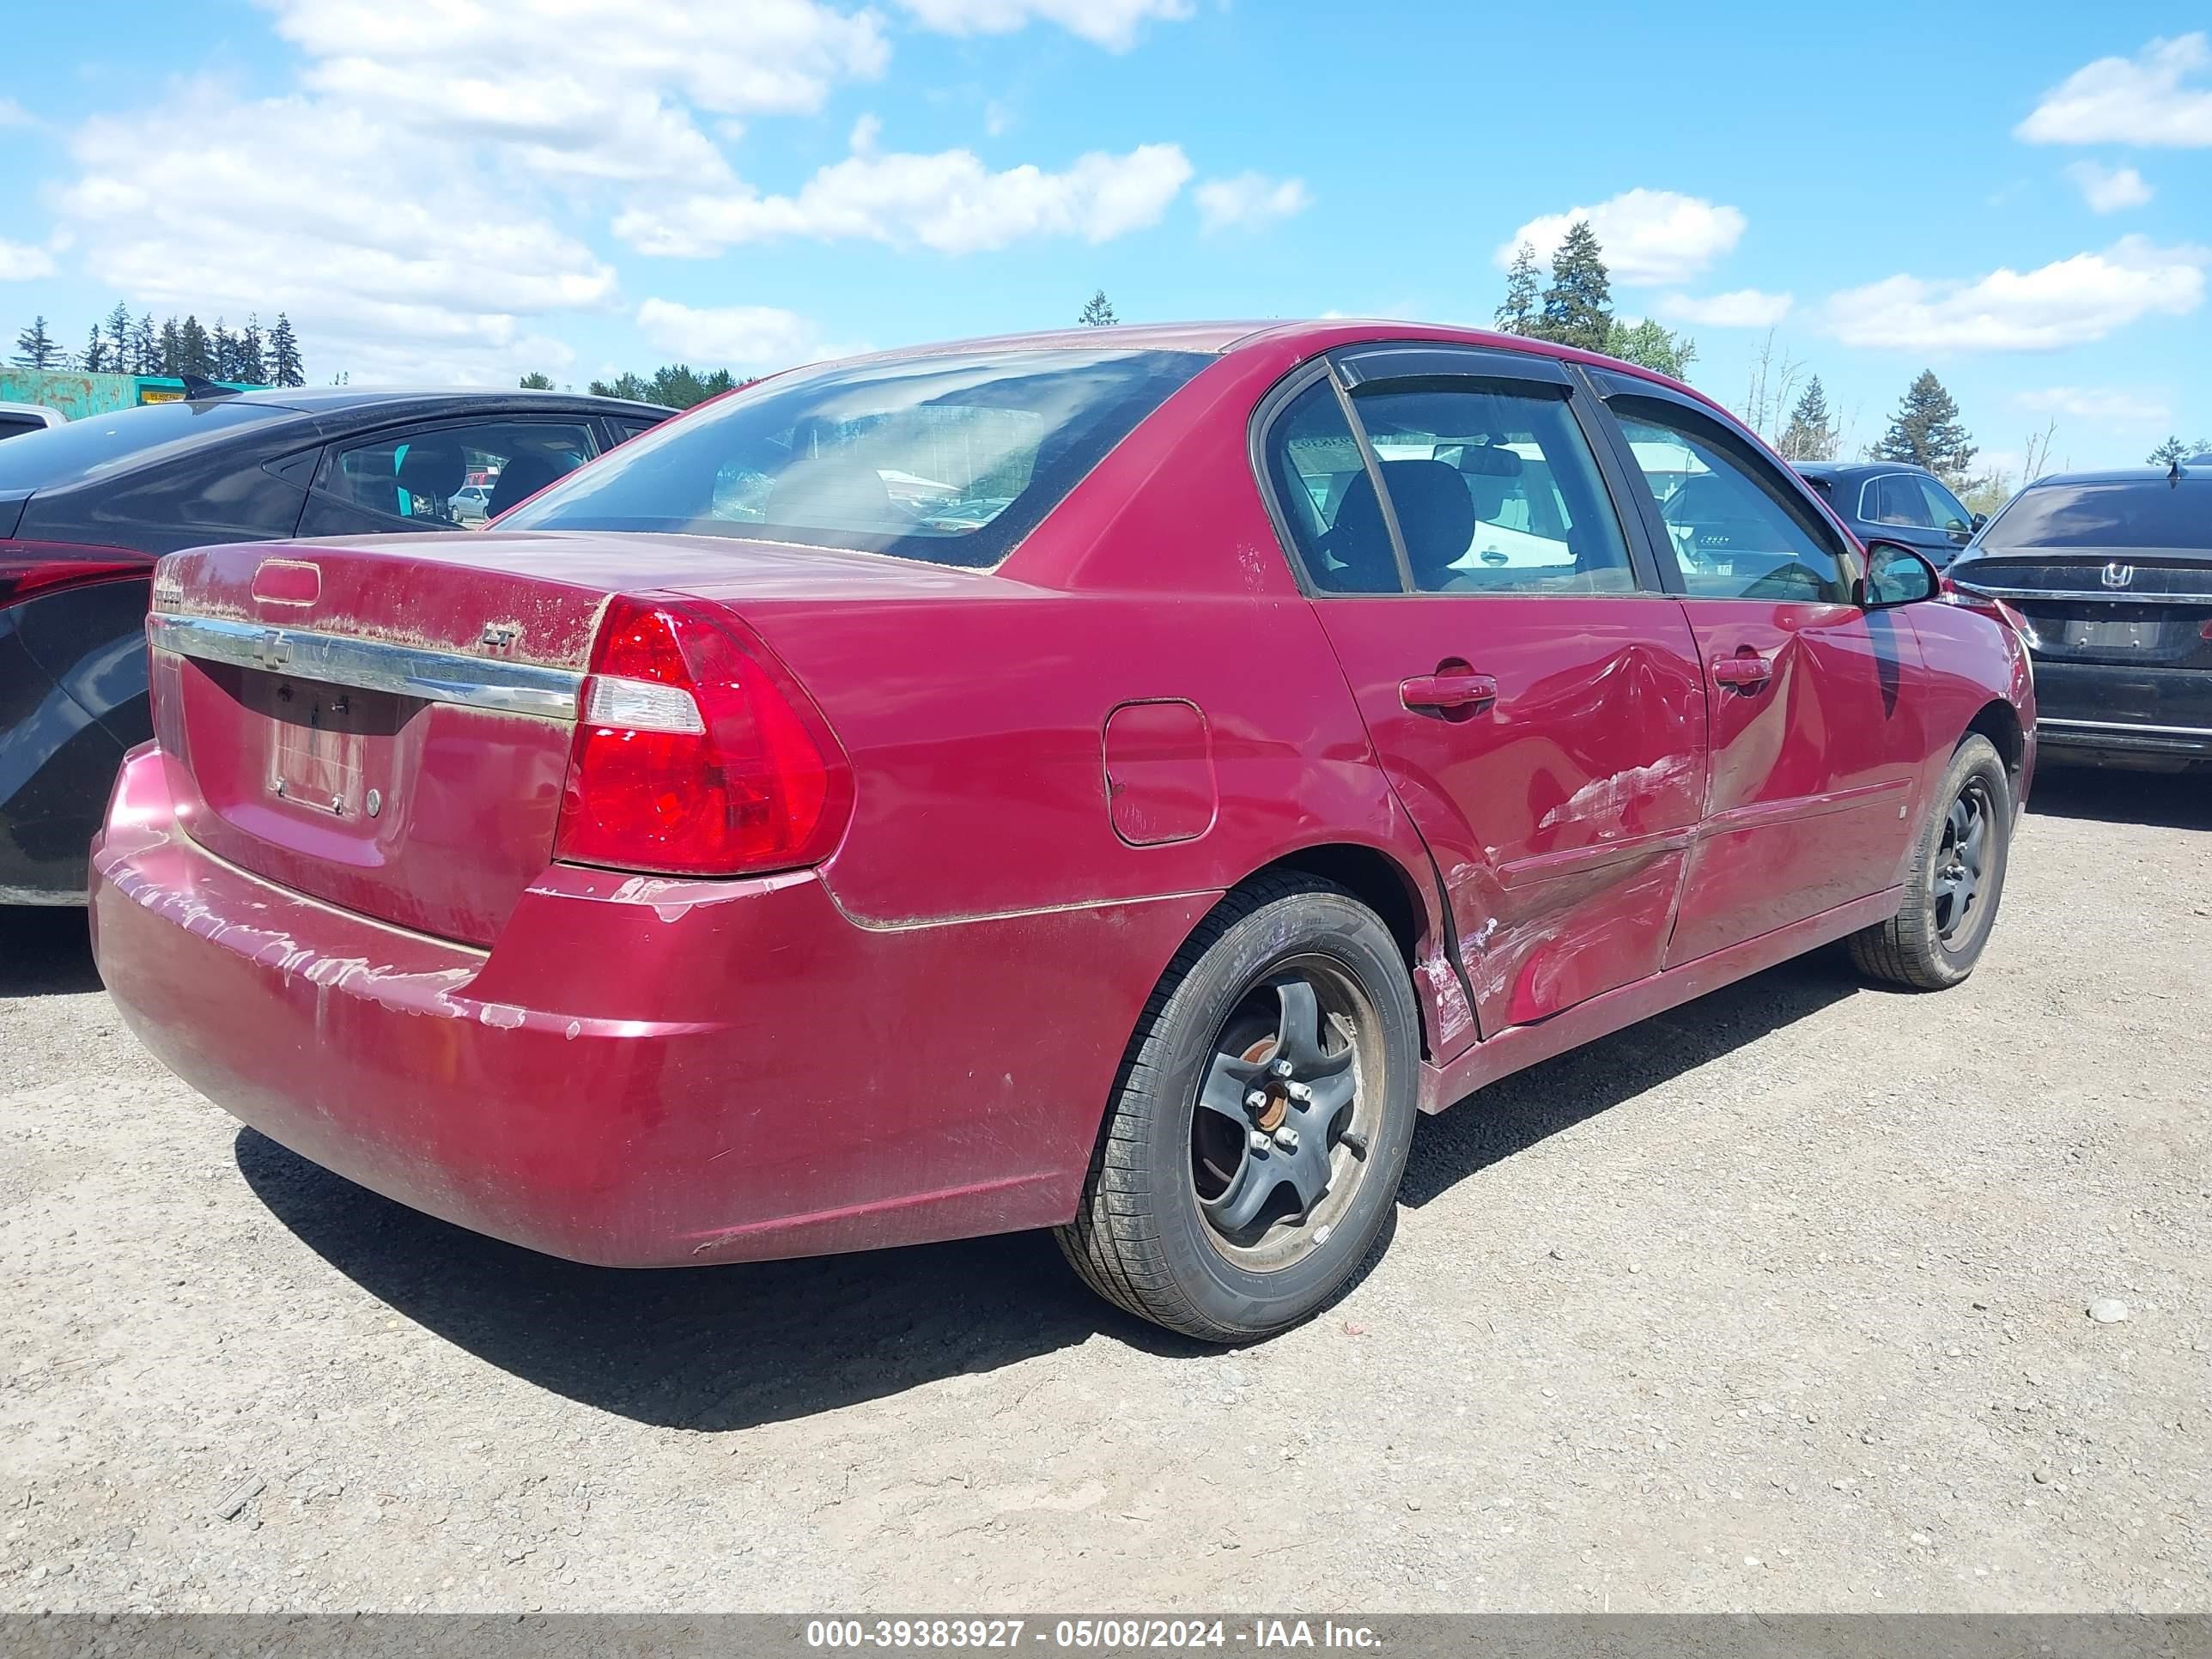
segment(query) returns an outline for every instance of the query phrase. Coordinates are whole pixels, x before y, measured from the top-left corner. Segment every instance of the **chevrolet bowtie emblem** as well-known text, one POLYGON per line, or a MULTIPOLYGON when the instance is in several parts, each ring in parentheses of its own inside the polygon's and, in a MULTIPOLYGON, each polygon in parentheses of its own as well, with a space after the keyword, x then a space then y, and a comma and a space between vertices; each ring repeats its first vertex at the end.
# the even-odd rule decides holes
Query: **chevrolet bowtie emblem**
POLYGON ((279 630, 270 629, 264 632, 256 643, 255 653, 257 659, 264 669, 276 670, 288 664, 290 658, 290 647, 279 630))

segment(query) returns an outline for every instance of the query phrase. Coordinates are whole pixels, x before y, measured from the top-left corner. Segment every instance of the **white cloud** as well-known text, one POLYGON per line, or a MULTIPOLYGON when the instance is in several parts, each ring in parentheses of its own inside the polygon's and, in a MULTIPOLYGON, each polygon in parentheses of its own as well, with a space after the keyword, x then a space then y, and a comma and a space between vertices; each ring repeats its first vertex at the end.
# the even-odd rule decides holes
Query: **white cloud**
POLYGON ((2172 411, 2164 402, 2125 390, 2061 386, 2017 392, 2010 399, 2012 405, 2023 412, 2049 416, 2064 416, 2091 420, 2153 424, 2166 422, 2172 411))
POLYGON ((2111 169, 2090 160, 2073 163, 2064 170, 2066 176, 2076 185, 2088 206, 2096 213, 2106 214, 2142 205, 2152 200, 2154 191, 2136 168, 2130 167, 2111 169))
POLYGON ((863 151, 817 172, 795 195, 763 196, 746 185, 630 208, 616 220, 616 234, 647 253, 702 256, 734 245, 793 235, 921 246, 951 254, 991 250, 1030 235, 1075 235, 1097 244, 1157 222, 1191 176, 1192 167, 1177 144, 1150 144, 1118 155, 1093 151, 1057 173, 1027 165, 994 173, 965 149, 925 155, 863 151))
POLYGON ((1708 327, 1764 329, 1777 325, 1794 307, 1794 296, 1789 293, 1766 293, 1753 288, 1704 296, 1674 294, 1662 296, 1656 304, 1659 313, 1671 320, 1708 327))
POLYGON ((58 198, 63 220, 81 239, 82 264, 100 288, 146 306, 192 309, 204 322, 286 311, 312 346, 311 372, 343 367, 356 380, 390 378, 488 381, 568 362, 566 350, 532 329, 549 313, 603 307, 613 300, 615 276, 586 247, 455 165, 452 152, 426 139, 395 133, 369 114, 299 97, 231 104, 215 88, 186 88, 176 106, 88 122, 71 142, 79 173, 58 198))
POLYGON ((1019 30, 1034 19, 1054 22, 1075 34, 1117 52, 1133 46, 1142 24, 1149 20, 1179 21, 1193 15, 1189 0, 901 0, 901 3, 927 27, 953 34, 999 33, 1019 30))
POLYGON ((1615 281, 1634 286, 1681 283, 1697 276, 1735 247, 1748 224, 1741 210, 1673 191, 1633 189, 1595 205, 1571 207, 1564 212, 1541 216, 1525 223, 1495 253, 1498 269, 1509 268, 1521 243, 1532 244, 1540 261, 1547 261, 1576 220, 1587 220, 1600 243, 1610 274, 1615 281))
POLYGON ((27 280, 52 276, 57 268, 49 252, 40 247, 0 240, 0 281, 27 280))
POLYGON ((1238 227, 1256 227, 1298 214, 1312 204, 1312 197, 1303 180, 1294 178, 1278 179, 1249 170, 1232 177, 1208 181, 1198 186, 1194 194, 1207 231, 1238 227))
POLYGON ((2198 31, 2172 40, 2154 40, 2132 59, 2112 56, 2087 64, 2051 91, 2014 130, 2016 137, 2034 143, 2081 144, 2109 143, 2180 148, 2212 148, 2212 38, 2198 31))
POLYGON ((0 95, 0 129, 30 126, 35 125, 34 118, 14 99, 0 95))
POLYGON ((2100 252, 2085 252, 2022 273, 2005 267, 1972 281, 1931 281, 1905 275, 1834 295, 1824 307, 1823 322, 1829 332, 1850 345, 1923 350, 2035 350, 2093 342, 2148 315, 2187 315, 2202 303, 2212 249, 2192 247, 2160 248, 2141 236, 2129 236, 2100 252))
POLYGON ((770 370, 823 357, 849 355, 854 348, 823 345, 813 325, 794 312, 773 307, 745 306, 699 308, 659 298, 647 298, 639 307, 635 318, 641 331, 649 342, 680 359, 704 366, 770 370))

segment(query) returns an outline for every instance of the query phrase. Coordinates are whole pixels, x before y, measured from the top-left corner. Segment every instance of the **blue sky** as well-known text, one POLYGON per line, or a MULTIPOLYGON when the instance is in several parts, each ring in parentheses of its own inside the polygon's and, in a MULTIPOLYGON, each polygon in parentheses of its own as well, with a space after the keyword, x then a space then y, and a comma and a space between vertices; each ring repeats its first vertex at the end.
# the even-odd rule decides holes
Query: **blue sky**
POLYGON ((1874 439, 1911 376, 1935 367, 1996 465, 2017 467, 2027 434, 2055 420, 2057 460, 2132 463, 2166 432, 2212 436, 2212 16, 2181 7, 1869 4, 1809 19, 1770 5, 1351 8, 1236 0, 746 0, 741 4, 636 0, 130 0, 100 10, 29 0, 9 9, 10 58, 41 69, 0 91, 0 318, 9 337, 36 312, 71 346, 120 297, 138 311, 291 314, 315 378, 499 381, 541 368, 564 383, 677 358, 755 371, 839 349, 1061 325, 1101 286, 1127 319, 1350 313, 1486 322, 1501 295, 1500 253, 1527 229, 1547 241, 1572 210, 1593 210, 1624 315, 1652 314, 1695 336, 1698 385, 1741 410, 1757 354, 1820 374, 1856 447, 1874 439))

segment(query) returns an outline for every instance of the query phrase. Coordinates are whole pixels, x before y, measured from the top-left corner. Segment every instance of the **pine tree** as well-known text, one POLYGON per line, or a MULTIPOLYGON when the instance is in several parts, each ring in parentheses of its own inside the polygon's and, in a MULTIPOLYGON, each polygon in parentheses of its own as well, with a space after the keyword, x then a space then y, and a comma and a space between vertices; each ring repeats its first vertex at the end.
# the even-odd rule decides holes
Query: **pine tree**
POLYGON ((2212 438, 2199 439, 2193 443, 2186 443, 2175 434, 2154 448, 2147 458, 2147 465, 2161 467, 2170 467, 2179 463, 2185 463, 2194 458, 2212 453, 2212 438))
POLYGON ((214 367, 208 333, 194 314, 188 313, 179 330, 177 359, 173 373, 211 378, 214 367))
POLYGON ((108 368, 114 372, 131 373, 132 362, 131 339, 132 323, 126 306, 119 301, 105 320, 106 343, 102 355, 108 368))
POLYGON ((1578 220, 1571 227, 1552 259, 1552 283, 1544 293, 1536 337, 1555 343, 1596 352, 1604 350, 1612 325, 1609 276, 1596 239, 1588 222, 1578 220))
POLYGON ((1812 377, 1793 409, 1778 443, 1783 458, 1792 462, 1833 460, 1840 444, 1840 434, 1826 400, 1825 389, 1818 375, 1812 377))
POLYGON ((150 314, 145 313, 133 329, 131 338, 131 352, 128 360, 130 372, 142 375, 159 374, 161 362, 160 347, 150 314))
POLYGON ((1922 465, 1957 489, 1966 481, 1976 450, 1960 419, 1958 405, 1931 370, 1923 370, 1911 385, 1875 454, 1875 459, 1922 465))
POLYGON ((209 334, 209 355, 212 367, 209 373, 211 379, 227 381, 238 380, 238 344, 236 337, 228 331, 222 318, 218 317, 209 334))
POLYGON ((268 366, 273 385, 284 387, 298 387, 305 385, 303 365, 296 338, 286 314, 280 312, 269 337, 270 358, 268 366))
POLYGON ((1602 350, 1608 356, 1644 367, 1678 380, 1686 379, 1689 365, 1697 359, 1696 342, 1686 334, 1678 335, 1652 319, 1645 319, 1631 327, 1615 319, 1611 322, 1602 350))
POLYGON ((1522 336, 1534 334, 1539 321, 1540 283, 1534 246, 1525 241, 1517 247, 1508 274, 1504 299, 1495 313, 1494 325, 1498 331, 1522 336))
POLYGON ((95 324, 90 330, 88 345, 81 359, 81 365, 85 373, 105 373, 109 367, 106 348, 99 326, 95 324))
POLYGON ((520 377, 518 383, 520 389, 552 390, 555 384, 551 378, 541 372, 533 371, 520 377))
POLYGON ((237 379, 252 385, 264 385, 268 383, 264 334, 258 319, 258 313, 249 313, 247 323, 237 340, 237 379))
POLYGON ((1099 288, 1084 307, 1079 317, 1079 325, 1086 326, 1109 326, 1118 323, 1118 319, 1112 305, 1103 289, 1099 288))
POLYGON ((44 371, 54 368, 63 354, 48 332, 46 318, 40 315, 34 318, 33 323, 21 330, 17 337, 15 362, 19 366, 44 371))
POLYGON ((160 331, 158 364, 155 372, 166 376, 173 376, 180 374, 183 356, 181 332, 177 319, 173 315, 164 322, 160 331))

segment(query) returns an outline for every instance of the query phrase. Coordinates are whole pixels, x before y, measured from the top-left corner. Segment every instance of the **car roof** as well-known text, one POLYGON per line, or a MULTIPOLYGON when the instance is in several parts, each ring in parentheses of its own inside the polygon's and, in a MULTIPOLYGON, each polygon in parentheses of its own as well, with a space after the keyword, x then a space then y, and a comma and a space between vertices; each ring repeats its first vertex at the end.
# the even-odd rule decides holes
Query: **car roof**
POLYGON ((660 405, 584 393, 514 388, 446 387, 342 387, 258 388, 196 401, 239 403, 320 415, 373 410, 384 414, 434 414, 450 404, 456 412, 470 412, 490 407, 520 411, 541 406, 609 413, 625 412, 661 418, 676 412, 660 405))
MULTIPOLYGON (((2166 466, 2150 465, 2074 471, 2041 476, 2025 487, 2030 489, 2060 484, 2080 484, 2129 483, 2145 483, 2173 482, 2173 475, 2166 466)), ((2189 459, 2181 461, 2179 482, 2212 482, 2212 465, 2192 465, 2189 459)))
POLYGON ((1860 476, 1885 475, 1903 472, 1934 477, 1930 470, 1910 462, 1807 462, 1792 464, 1802 476, 1838 479, 1860 476))

